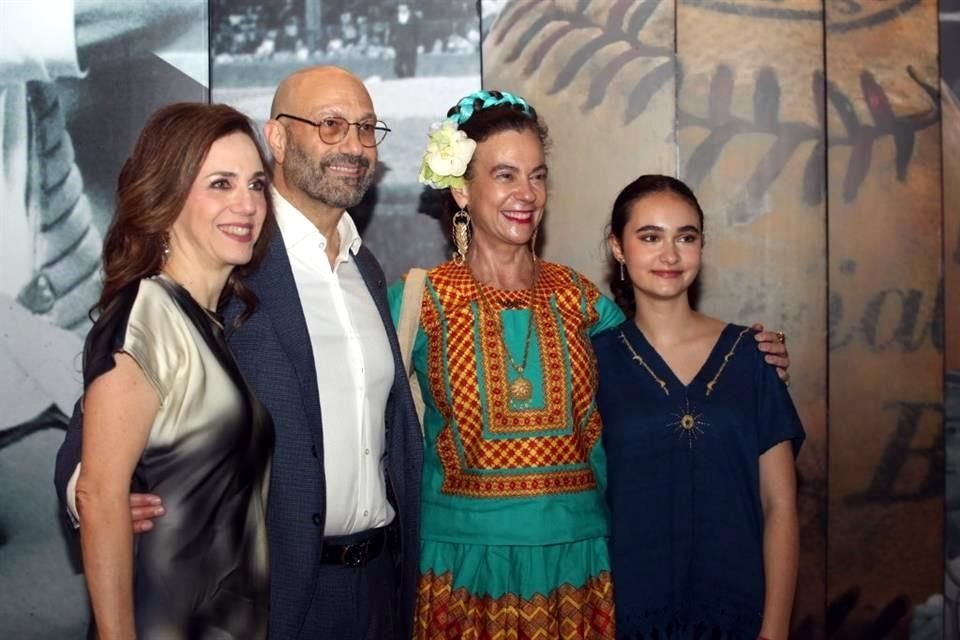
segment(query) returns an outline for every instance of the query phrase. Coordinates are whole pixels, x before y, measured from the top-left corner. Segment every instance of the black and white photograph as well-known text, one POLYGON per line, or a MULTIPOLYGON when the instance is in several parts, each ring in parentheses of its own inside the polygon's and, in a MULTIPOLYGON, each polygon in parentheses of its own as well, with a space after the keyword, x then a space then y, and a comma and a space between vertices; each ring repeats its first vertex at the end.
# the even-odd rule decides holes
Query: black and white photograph
POLYGON ((207 0, 172 0, 161 3, 133 3, 120 0, 5 0, 0 21, 0 198, 4 202, 0 216, 0 394, 0 528, 0 637, 40 639, 83 638, 88 617, 83 581, 57 524, 62 519, 50 475, 66 423, 81 392, 80 357, 90 320, 88 312, 99 296, 101 243, 112 213, 117 174, 146 118, 156 107, 177 100, 206 101, 208 94, 207 0))
POLYGON ((448 232, 420 201, 422 188, 416 181, 429 130, 459 98, 480 88, 480 17, 474 0, 289 0, 274 2, 247 0, 211 0, 212 100, 236 107, 262 125, 268 119, 273 92, 282 78, 299 67, 330 64, 343 67, 361 78, 370 93, 378 117, 392 130, 378 147, 379 161, 377 181, 360 207, 351 212, 363 236, 383 266, 388 282, 397 278, 413 266, 434 266, 448 257, 448 232))

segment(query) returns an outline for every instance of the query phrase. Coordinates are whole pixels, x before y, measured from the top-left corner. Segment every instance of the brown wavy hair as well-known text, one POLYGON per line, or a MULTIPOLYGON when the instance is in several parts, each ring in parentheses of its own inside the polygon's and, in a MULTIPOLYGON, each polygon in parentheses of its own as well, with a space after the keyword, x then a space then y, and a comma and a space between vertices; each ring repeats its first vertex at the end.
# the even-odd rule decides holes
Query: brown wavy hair
MULTIPOLYGON (((104 241, 102 258, 103 286, 99 300, 90 311, 102 314, 122 290, 133 283, 159 273, 163 264, 163 249, 170 229, 183 210, 190 190, 213 143, 233 133, 245 133, 253 142, 266 172, 270 166, 251 122, 245 115, 227 105, 183 102, 171 104, 156 111, 148 119, 118 177, 115 212, 104 241)), ((235 295, 244 307, 235 324, 241 323, 255 310, 257 298, 244 284, 244 279, 260 262, 269 243, 273 206, 270 190, 265 189, 267 215, 250 263, 233 269, 221 294, 219 306, 235 295)))

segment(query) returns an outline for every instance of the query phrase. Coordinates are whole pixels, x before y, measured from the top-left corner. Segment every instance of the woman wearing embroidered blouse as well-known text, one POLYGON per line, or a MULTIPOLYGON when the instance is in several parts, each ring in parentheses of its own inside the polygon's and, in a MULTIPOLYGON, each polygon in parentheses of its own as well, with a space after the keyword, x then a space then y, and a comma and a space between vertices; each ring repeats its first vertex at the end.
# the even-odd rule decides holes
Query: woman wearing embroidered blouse
POLYGON ((266 638, 268 595, 265 501, 273 434, 271 419, 245 383, 229 351, 215 310, 224 297, 238 295, 251 312, 256 301, 240 280, 242 267, 258 258, 266 243, 258 241, 269 207, 265 162, 252 125, 241 113, 222 105, 179 103, 161 109, 149 119, 119 177, 116 210, 103 250, 104 286, 84 351, 84 403, 81 466, 76 491, 84 566, 99 639, 266 638), (166 513, 134 547, 128 498, 132 481, 140 490, 163 496, 166 513))
POLYGON ((804 438, 803 428, 784 384, 749 344, 752 330, 700 314, 691 308, 688 293, 701 268, 704 217, 696 198, 686 185, 671 177, 646 174, 624 188, 614 204, 608 244, 617 263, 610 283, 618 302, 630 318, 617 327, 593 338, 599 374, 598 404, 604 423, 603 440, 608 459, 608 495, 612 516, 611 560, 616 592, 618 634, 628 637, 714 638, 787 640, 797 570, 798 536, 794 458, 804 438))
MULTIPOLYGON (((622 317, 616 306, 575 270, 534 258, 532 248, 547 198, 546 131, 532 107, 518 97, 498 92, 478 92, 463 99, 449 112, 446 124, 432 133, 421 179, 450 190, 456 257, 428 272, 411 359, 425 400, 425 450, 421 535, 421 578, 415 637, 503 637, 613 638, 612 597, 606 541, 606 509, 598 481, 603 466, 599 418, 593 403, 594 381, 588 334, 619 323, 622 317)), ((394 312, 398 312, 402 284, 391 289, 394 312)))
MULTIPOLYGON (((423 420, 425 443, 421 537, 420 586, 415 625, 417 638, 454 637, 614 638, 613 599, 607 543, 608 520, 604 494, 604 453, 600 446, 601 424, 595 405, 596 379, 589 336, 621 323, 624 315, 592 283, 570 268, 535 258, 533 247, 547 200, 546 130, 533 108, 523 99, 505 92, 479 91, 464 98, 448 112, 447 120, 432 132, 419 179, 426 184, 449 191, 456 253, 453 260, 428 271, 412 337, 412 365, 425 401, 423 420)), ((395 320, 406 317, 404 284, 398 283, 389 291, 395 320)))

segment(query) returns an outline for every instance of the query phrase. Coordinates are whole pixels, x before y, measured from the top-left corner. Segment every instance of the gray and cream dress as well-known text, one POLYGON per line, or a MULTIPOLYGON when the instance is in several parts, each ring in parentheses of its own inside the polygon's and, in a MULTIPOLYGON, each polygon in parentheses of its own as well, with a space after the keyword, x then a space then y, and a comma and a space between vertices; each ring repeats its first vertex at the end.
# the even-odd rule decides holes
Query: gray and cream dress
POLYGON ((132 490, 160 495, 166 511, 150 533, 136 537, 134 598, 137 635, 142 640, 216 640, 266 638, 269 587, 265 507, 274 434, 271 418, 247 384, 226 344, 222 324, 176 283, 161 275, 129 285, 97 320, 87 339, 84 354, 84 386, 115 366, 114 353, 123 352, 134 358, 160 397, 161 404, 144 451, 135 469, 132 490))

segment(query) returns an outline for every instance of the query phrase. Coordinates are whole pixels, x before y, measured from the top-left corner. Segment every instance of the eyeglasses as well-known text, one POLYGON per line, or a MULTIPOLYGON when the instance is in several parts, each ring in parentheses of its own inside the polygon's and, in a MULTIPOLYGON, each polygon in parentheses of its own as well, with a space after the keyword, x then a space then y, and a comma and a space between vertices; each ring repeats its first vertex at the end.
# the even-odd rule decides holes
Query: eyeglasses
POLYGON ((382 121, 351 122, 339 116, 325 116, 318 123, 304 118, 285 113, 281 113, 276 116, 276 120, 284 117, 316 127, 320 138, 326 144, 333 145, 342 142, 348 134, 351 126, 356 127, 360 144, 365 147, 372 148, 380 144, 391 130, 382 121))

